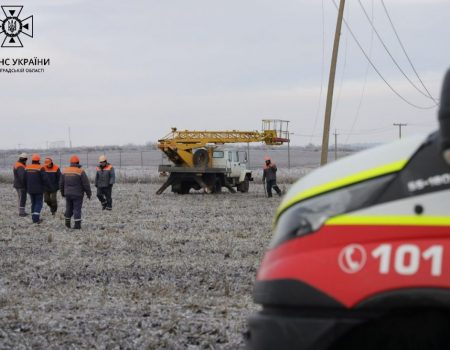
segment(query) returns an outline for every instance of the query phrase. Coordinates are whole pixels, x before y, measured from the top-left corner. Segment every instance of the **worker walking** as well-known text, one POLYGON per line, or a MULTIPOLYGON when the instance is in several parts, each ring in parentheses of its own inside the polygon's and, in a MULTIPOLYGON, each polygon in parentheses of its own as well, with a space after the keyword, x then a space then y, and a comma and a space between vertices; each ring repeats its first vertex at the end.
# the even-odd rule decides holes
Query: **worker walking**
POLYGON ((40 159, 41 159, 39 154, 33 154, 31 160, 32 158, 32 163, 26 166, 25 171, 25 181, 27 193, 29 194, 31 202, 32 222, 38 224, 42 222, 42 219, 40 218, 41 212, 43 205, 43 195, 45 187, 48 186, 48 182, 47 175, 44 169, 40 163, 40 159))
POLYGON ((48 181, 48 186, 45 187, 44 198, 45 203, 48 205, 53 216, 54 216, 57 210, 58 206, 57 196, 57 192, 59 189, 59 184, 61 173, 60 169, 58 165, 54 164, 52 159, 47 157, 44 162, 44 169, 47 175, 48 181))
POLYGON ((108 163, 106 156, 103 155, 99 157, 99 164, 96 169, 97 171, 95 181, 95 185, 97 189, 97 196, 102 206, 102 210, 112 210, 112 188, 115 182, 115 173, 114 169, 111 164, 108 163))
POLYGON ((61 195, 66 199, 65 222, 66 228, 71 228, 71 218, 74 217, 74 229, 81 229, 82 206, 83 202, 84 194, 86 194, 89 200, 91 197, 91 190, 89 180, 85 172, 81 167, 79 157, 75 155, 70 158, 70 166, 64 169, 60 178, 59 189, 60 187, 61 195))
POLYGON ((27 194, 25 180, 25 176, 26 172, 25 170, 28 157, 26 153, 21 153, 18 160, 13 167, 14 181, 13 185, 17 192, 18 196, 18 204, 19 216, 23 217, 29 215, 25 211, 26 202, 27 194))
POLYGON ((267 195, 268 197, 272 197, 272 188, 276 191, 279 196, 281 196, 281 191, 276 182, 276 176, 277 168, 275 164, 271 162, 271 158, 266 156, 265 159, 265 165, 263 169, 263 183, 265 183, 267 190, 267 195))

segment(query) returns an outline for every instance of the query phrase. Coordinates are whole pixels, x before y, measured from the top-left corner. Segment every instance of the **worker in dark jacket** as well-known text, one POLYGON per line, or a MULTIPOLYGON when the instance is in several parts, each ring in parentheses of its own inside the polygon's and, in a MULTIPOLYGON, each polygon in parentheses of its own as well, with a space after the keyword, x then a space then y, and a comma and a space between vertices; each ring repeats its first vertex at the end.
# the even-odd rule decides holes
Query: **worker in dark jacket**
POLYGON ((32 163, 26 166, 25 180, 27 192, 30 197, 31 202, 32 222, 38 224, 42 222, 40 216, 43 205, 43 195, 45 186, 48 186, 48 181, 47 176, 44 169, 40 163, 40 158, 39 154, 32 154, 32 163))
POLYGON ((25 177, 26 171, 25 171, 27 159, 28 157, 26 153, 21 153, 18 160, 15 164, 13 168, 14 179, 14 183, 13 185, 17 192, 18 196, 18 204, 19 216, 23 217, 29 215, 25 211, 26 202, 27 194, 26 190, 25 177))
POLYGON ((263 169, 263 184, 265 181, 265 183, 267 190, 267 195, 268 197, 272 197, 272 188, 276 191, 279 196, 281 196, 281 191, 278 186, 276 182, 276 176, 277 168, 275 164, 271 162, 271 161, 270 157, 265 157, 265 165, 263 169))
POLYGON ((66 227, 71 228, 71 218, 74 217, 74 229, 81 229, 81 217, 84 194, 86 194, 89 200, 91 197, 91 190, 89 180, 85 172, 81 167, 79 158, 75 155, 70 158, 70 166, 64 169, 61 176, 59 186, 62 196, 66 199, 65 222, 66 227))
POLYGON ((58 205, 57 196, 57 192, 59 189, 59 184, 61 172, 58 165, 54 164, 52 159, 47 157, 44 163, 45 164, 44 169, 47 175, 49 185, 45 187, 44 198, 45 202, 49 207, 53 216, 54 216, 57 210, 58 205))
POLYGON ((103 155, 99 157, 99 164, 96 170, 97 170, 95 181, 95 185, 97 189, 97 197, 101 203, 103 210, 112 210, 112 188, 115 182, 115 173, 114 169, 111 164, 108 163, 106 156, 103 155))

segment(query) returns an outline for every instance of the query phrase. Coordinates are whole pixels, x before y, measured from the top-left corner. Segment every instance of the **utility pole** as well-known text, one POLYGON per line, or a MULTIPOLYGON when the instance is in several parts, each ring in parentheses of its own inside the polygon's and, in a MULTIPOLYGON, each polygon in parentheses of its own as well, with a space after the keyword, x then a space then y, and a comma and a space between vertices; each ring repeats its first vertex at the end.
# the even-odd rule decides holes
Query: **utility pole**
POLYGON ((71 131, 71 129, 69 125, 68 130, 69 144, 69 148, 72 148, 71 131))
POLYGON ((327 163, 328 159, 328 152, 329 136, 331 116, 332 105, 334 86, 339 44, 344 10, 345 4, 345 0, 340 0, 340 3, 338 13, 338 17, 337 21, 331 62, 329 78, 327 96, 324 123, 323 138, 322 142, 321 163, 319 164, 323 165, 327 163))
POLYGON ((407 126, 407 124, 405 123, 393 123, 394 126, 398 126, 399 128, 399 139, 403 138, 402 137, 402 128, 403 126, 407 126))
POLYGON ((334 159, 337 160, 337 136, 340 134, 338 134, 336 129, 335 128, 334 136, 335 140, 334 147, 334 153, 335 155, 334 159))
POLYGON ((290 149, 290 135, 291 135, 295 134, 293 133, 288 132, 288 146, 287 144, 288 150, 288 168, 290 171, 291 165, 290 149))
POLYGON ((250 146, 248 141, 247 143, 247 163, 249 170, 251 166, 250 159, 250 146))

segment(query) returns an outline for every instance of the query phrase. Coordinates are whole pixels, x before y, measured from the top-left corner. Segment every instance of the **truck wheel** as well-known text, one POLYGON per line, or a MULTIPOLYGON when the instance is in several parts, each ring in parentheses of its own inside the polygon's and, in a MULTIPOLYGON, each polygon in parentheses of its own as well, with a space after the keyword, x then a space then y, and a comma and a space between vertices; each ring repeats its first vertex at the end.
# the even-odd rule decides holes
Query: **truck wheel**
POLYGON ((247 193, 249 190, 249 181, 247 177, 246 177, 244 181, 238 185, 238 190, 243 193, 247 193))
POLYGON ((216 177, 213 190, 213 193, 221 193, 222 191, 222 184, 220 179, 216 177))
POLYGON ((179 183, 172 185, 172 192, 179 194, 188 194, 191 188, 190 184, 185 182, 181 182, 183 183, 179 183))
POLYGON ((197 150, 196 150, 193 156, 193 160, 194 166, 199 167, 206 167, 208 166, 209 158, 207 150, 203 149, 199 149, 197 150))
POLYGON ((180 194, 188 194, 191 188, 190 184, 186 183, 182 183, 181 185, 181 189, 180 194))

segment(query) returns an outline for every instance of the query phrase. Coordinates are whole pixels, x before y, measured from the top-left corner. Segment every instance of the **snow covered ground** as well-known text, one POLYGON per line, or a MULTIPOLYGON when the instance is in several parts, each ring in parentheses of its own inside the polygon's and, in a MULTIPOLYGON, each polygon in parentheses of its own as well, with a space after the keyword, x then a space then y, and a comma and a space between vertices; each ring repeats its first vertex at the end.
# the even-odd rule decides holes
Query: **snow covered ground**
MULTIPOLYGON (((155 180, 115 185, 113 193, 114 207, 113 212, 103 212, 96 197, 85 203, 83 229, 80 233, 65 229, 62 211, 64 207, 63 198, 56 217, 52 217, 46 207, 43 214, 44 222, 38 226, 30 224, 31 218, 19 218, 16 214, 16 195, 10 183, 0 184, 0 349, 74 349, 78 348, 95 349, 235 349, 244 347, 243 334, 246 329, 246 318, 257 308, 252 302, 252 288, 257 268, 271 236, 270 228, 273 214, 280 201, 277 197, 265 199, 262 185, 257 183, 250 187, 250 193, 207 195, 196 193, 183 196, 172 194, 169 190, 159 197, 154 194, 160 184, 143 182, 159 182, 155 180)), ((10 169, 0 173, 8 179, 10 169)), ((140 176, 137 169, 136 174, 128 171, 128 176, 140 176)))

